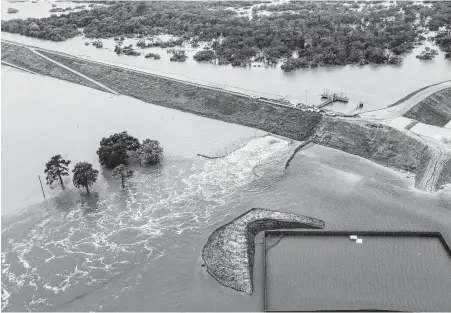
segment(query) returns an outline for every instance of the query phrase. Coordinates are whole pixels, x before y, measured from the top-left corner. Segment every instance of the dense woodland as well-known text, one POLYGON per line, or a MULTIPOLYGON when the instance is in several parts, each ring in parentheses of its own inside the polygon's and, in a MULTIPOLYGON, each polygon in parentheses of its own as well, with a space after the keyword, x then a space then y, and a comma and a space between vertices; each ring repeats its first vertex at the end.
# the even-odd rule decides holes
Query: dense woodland
POLYGON ((2 21, 2 31, 5 31, 48 40, 61 41, 77 36, 81 27, 85 36, 89 38, 136 37, 150 41, 147 46, 173 47, 188 42, 194 47, 202 40, 211 43, 211 50, 196 55, 197 60, 218 60, 218 64, 231 64, 235 66, 244 66, 253 60, 262 61, 268 64, 274 64, 283 59, 282 69, 287 71, 301 67, 313 67, 327 65, 382 63, 401 64, 402 54, 411 50, 416 43, 424 40, 423 34, 428 30, 439 31, 435 39, 440 48, 449 54, 451 50, 451 2, 431 2, 429 7, 416 5, 411 2, 398 2, 397 6, 388 6, 378 3, 371 5, 352 2, 292 2, 276 5, 265 2, 177 2, 163 1, 142 3, 134 2, 117 2, 106 6, 48 17, 50 18, 2 21), (152 41, 152 37, 161 34, 170 34, 180 39, 171 41, 169 45, 152 41), (239 14, 237 9, 249 9, 250 16, 239 14))

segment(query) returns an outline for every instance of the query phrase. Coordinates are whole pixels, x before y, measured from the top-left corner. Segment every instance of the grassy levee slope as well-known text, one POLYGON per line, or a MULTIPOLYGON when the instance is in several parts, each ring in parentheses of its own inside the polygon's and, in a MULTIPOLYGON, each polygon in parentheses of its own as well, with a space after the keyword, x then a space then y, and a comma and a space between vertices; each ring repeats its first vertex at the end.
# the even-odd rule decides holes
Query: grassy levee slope
POLYGON ((382 165, 388 167, 415 173, 415 182, 417 184, 423 175, 427 165, 431 157, 431 154, 426 143, 414 137, 408 136, 400 131, 385 125, 377 124, 362 120, 352 120, 341 118, 333 118, 325 117, 320 124, 314 137, 314 142, 365 158, 382 165))
POLYGON ((423 123, 442 127, 446 125, 451 119, 451 88, 447 88, 433 94, 425 99, 419 103, 414 107, 404 114, 404 118, 405 117, 417 120, 423 123))
MULTIPOLYGON (((272 104, 245 96, 190 83, 175 80, 165 77, 73 57, 39 50, 39 52, 66 66, 99 82, 121 94, 130 96, 146 102, 224 121, 260 129, 278 135, 301 141, 309 139, 316 143, 362 157, 387 167, 414 173, 416 184, 421 180, 431 159, 432 153, 426 142, 416 137, 407 134, 385 125, 375 124, 366 120, 323 116, 317 113, 299 110, 272 104)), ((2 44, 2 59, 6 56, 9 62, 43 74, 86 85, 86 80, 81 83, 79 75, 70 75, 56 65, 40 58, 25 48, 12 46, 16 52, 14 57, 9 45, 2 44)), ((451 165, 449 161, 440 175, 437 188, 451 182, 451 165)), ((99 86, 87 85, 94 88, 99 86)))
POLYGON ((445 164, 441 173, 438 179, 437 183, 437 187, 439 188, 449 184, 451 184, 451 159, 449 159, 445 164))
POLYGON ((321 115, 313 112, 304 112, 293 108, 278 106, 237 94, 229 93, 183 82, 164 77, 99 63, 69 57, 44 51, 38 51, 45 55, 89 77, 122 94, 130 96, 152 104, 168 107, 227 122, 234 123, 259 129, 298 140, 302 140, 308 136, 321 119, 321 115))
POLYGON ((104 89, 97 85, 47 60, 41 57, 24 47, 13 45, 3 42, 1 44, 1 59, 14 65, 25 68, 40 74, 64 80, 82 85, 104 91, 104 89))

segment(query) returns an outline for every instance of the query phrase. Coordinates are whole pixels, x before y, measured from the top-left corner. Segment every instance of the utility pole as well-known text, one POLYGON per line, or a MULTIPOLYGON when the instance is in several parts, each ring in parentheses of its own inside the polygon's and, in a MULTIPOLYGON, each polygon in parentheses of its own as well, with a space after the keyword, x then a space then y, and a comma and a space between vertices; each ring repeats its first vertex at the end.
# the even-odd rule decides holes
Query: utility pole
POLYGON ((42 184, 42 182, 39 174, 38 177, 40 182, 41 188, 44 198, 45 200, 46 198, 42 184))

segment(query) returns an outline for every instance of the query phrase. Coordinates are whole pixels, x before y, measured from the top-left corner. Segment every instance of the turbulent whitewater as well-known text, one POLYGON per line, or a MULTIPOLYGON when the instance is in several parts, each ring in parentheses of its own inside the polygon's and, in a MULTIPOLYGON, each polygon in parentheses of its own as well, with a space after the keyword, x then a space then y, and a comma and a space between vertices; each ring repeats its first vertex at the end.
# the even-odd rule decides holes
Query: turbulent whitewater
MULTIPOLYGON (((182 236, 187 229, 197 231, 211 222, 212 213, 225 204, 241 189, 249 188, 260 179, 254 172, 257 165, 262 168, 277 159, 284 159, 291 145, 288 141, 270 136, 253 139, 242 147, 219 159, 186 161, 164 164, 161 168, 137 172, 130 181, 128 190, 107 190, 94 199, 79 197, 72 193, 62 194, 51 201, 52 207, 42 218, 31 225, 25 236, 20 236, 14 224, 4 230, 2 236, 10 239, 2 249, 2 309, 8 310, 11 295, 20 295, 24 303, 24 310, 35 310, 37 306, 50 308, 56 297, 67 297, 68 302, 75 289, 85 293, 91 288, 98 288, 137 266, 142 266, 164 255, 166 250, 177 248, 177 236, 182 236)), ((219 212, 220 216, 225 217, 229 212, 219 212)), ((265 177, 264 171, 260 170, 260 176, 265 177)), ((283 173, 281 165, 279 175, 283 173)))

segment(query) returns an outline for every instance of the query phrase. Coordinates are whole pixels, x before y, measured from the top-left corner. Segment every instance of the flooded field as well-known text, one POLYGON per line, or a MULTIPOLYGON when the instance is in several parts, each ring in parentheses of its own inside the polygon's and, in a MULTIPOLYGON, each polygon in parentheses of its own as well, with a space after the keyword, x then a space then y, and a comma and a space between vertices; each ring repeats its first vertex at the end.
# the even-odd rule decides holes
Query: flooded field
MULTIPOLYGON (((340 151, 315 145, 297 153, 285 171, 283 166, 298 142, 246 127, 226 123, 150 104, 125 96, 117 96, 52 78, 24 73, 2 65, 2 192, 1 311, 260 311, 264 309, 263 286, 263 244, 257 241, 253 294, 248 296, 222 286, 207 273, 200 257, 202 248, 212 231, 252 208, 258 207, 306 215, 326 221, 326 230, 438 230, 451 243, 451 192, 449 188, 433 194, 414 189, 412 177, 340 151), (141 140, 148 138, 159 140, 164 150, 162 165, 145 168, 131 166, 135 172, 124 190, 98 162, 96 151, 102 137, 125 130, 141 140), (72 186, 70 178, 65 179, 66 188, 44 185, 45 201, 39 184, 38 175, 45 181, 43 170, 48 159, 56 153, 72 161, 71 166, 80 161, 90 162, 101 172, 90 196, 72 186), (197 154, 223 157, 208 160, 197 154)), ((287 237, 267 252, 274 265, 269 269, 277 276, 270 282, 277 290, 271 297, 270 308, 281 309, 303 290, 302 303, 307 309, 354 308, 417 310, 443 310, 449 305, 450 262, 444 256, 439 244, 423 240, 398 241, 365 239, 364 245, 351 244, 348 239, 294 241, 287 237), (287 275, 298 275, 297 284, 287 279, 287 275), (297 267, 303 263, 302 271, 286 271, 297 267), (388 280, 378 279, 378 273, 383 273, 388 280)), ((381 108, 424 86, 450 79, 451 62, 440 53, 433 61, 420 61, 414 57, 425 46, 419 46, 405 57, 403 66, 349 66, 311 69, 285 73, 278 67, 237 68, 197 62, 191 58, 197 50, 186 46, 188 58, 185 63, 171 62, 165 49, 151 48, 138 51, 159 53, 163 58, 156 60, 114 54, 114 39, 103 40, 104 49, 85 45, 86 38, 79 37, 62 42, 53 42, 2 32, 2 38, 119 65, 260 96, 283 97, 317 105, 324 89, 347 93, 351 102, 327 107, 342 112, 352 111, 360 100, 364 102, 364 111, 381 108)), ((49 16, 53 1, 11 3, 2 0, 2 19, 49 16), (8 6, 20 9, 17 14, 6 14, 8 6)), ((76 6, 71 2, 54 2, 59 7, 76 6)), ((138 39, 125 39, 125 44, 135 44, 138 39)))
MULTIPOLYGON (((264 135, 262 131, 212 120, 174 110, 148 104, 126 96, 119 97, 55 79, 27 74, 2 66, 2 86, 5 91, 2 95, 2 129, 6 132, 2 133, 3 161, 3 176, 11 182, 3 186, 4 190, 2 215, 17 211, 18 207, 43 199, 37 177, 38 173, 43 177, 43 166, 52 155, 59 153, 76 162, 82 161, 97 162, 96 150, 102 137, 124 130, 141 140, 148 138, 159 140, 165 151, 165 162, 175 161, 181 158, 196 158, 198 153, 208 155, 215 154, 222 155, 248 138, 264 135), (19 173, 14 167, 4 165, 19 161, 22 165, 19 173), (26 92, 18 94, 14 91, 18 85, 26 86, 26 92), (29 157, 30 148, 40 152, 29 157), (50 117, 52 122, 48 123, 50 117)), ((52 189, 45 187, 45 193, 52 193, 52 189)))
POLYGON ((268 310, 297 310, 302 311, 325 310, 359 310, 438 311, 447 311, 451 306, 451 259, 438 239, 434 238, 406 237, 374 237, 358 236, 364 242, 360 244, 346 236, 302 236, 290 235, 284 237, 277 245, 267 250, 266 264, 267 284, 266 302, 268 310))
MULTIPOLYGON (((438 48, 429 42, 418 46, 404 57, 403 66, 369 65, 361 66, 353 65, 307 69, 300 69, 286 74, 280 68, 280 64, 274 67, 265 67, 256 62, 252 67, 240 68, 229 66, 220 66, 208 63, 195 61, 192 57, 200 48, 183 47, 188 57, 187 62, 171 62, 167 49, 158 48, 136 49, 143 53, 138 57, 122 55, 118 56, 114 51, 116 42, 111 38, 102 40, 104 48, 98 49, 84 43, 92 41, 81 36, 61 42, 46 41, 14 34, 2 32, 2 39, 9 40, 67 53, 78 56, 142 70, 190 81, 237 91, 253 95, 276 98, 285 97, 291 100, 297 100, 310 105, 319 105, 322 101, 320 97, 325 89, 340 93, 345 93, 349 98, 348 104, 338 102, 325 108, 341 112, 351 112, 361 100, 365 103, 362 111, 378 109, 394 103, 408 94, 422 87, 450 79, 451 63, 450 59, 445 59, 442 50, 434 60, 419 60, 415 56, 427 46, 438 48), (144 55, 149 52, 161 54, 161 60, 145 59, 144 55)), ((46 8, 51 8, 51 2, 34 3, 16 3, 20 12, 16 14, 6 14, 6 5, 2 6, 2 19, 21 18, 26 16, 43 17, 50 15, 46 8)), ((139 39, 133 38, 124 40, 124 45, 135 44, 139 39)), ((72 2, 60 2, 58 7, 75 6, 72 2)))
POLYGON ((90 9, 89 3, 82 3, 67 1, 54 1, 56 0, 33 2, 29 1, 17 2, 10 2, 6 0, 1 0, 1 20, 19 19, 34 18, 39 18, 48 17, 54 14, 59 15, 63 13, 59 12, 49 12, 53 8, 59 8, 64 9, 69 7, 73 9, 67 12, 76 12, 82 9, 74 9, 77 6, 85 5, 85 9, 90 9), (12 14, 8 14, 8 8, 16 8, 19 12, 12 14), (55 7, 51 6, 55 4, 55 7))
MULTIPOLYGON (((327 89, 332 91, 345 93, 350 99, 348 104, 338 102, 326 107, 339 112, 351 112, 361 100, 365 103, 362 111, 378 109, 394 103, 407 95, 425 86, 449 80, 447 73, 451 70, 451 61, 445 59, 442 51, 434 60, 424 61, 414 58, 425 46, 419 46, 405 57, 403 66, 371 65, 362 66, 350 65, 339 67, 328 67, 298 70, 290 73, 283 72, 279 67, 254 67, 240 68, 229 66, 221 66, 208 63, 195 61, 192 57, 198 50, 186 47, 187 61, 182 63, 169 61, 170 56, 165 49, 159 48, 137 49, 144 53, 137 57, 123 55, 119 56, 113 51, 115 44, 114 39, 104 40, 104 48, 100 49, 90 46, 85 46, 86 39, 78 37, 62 42, 53 42, 2 32, 2 38, 22 43, 71 54, 77 56, 176 78, 240 92, 252 95, 277 98, 284 97, 293 100, 298 100, 309 105, 317 105, 321 103, 320 95, 327 89), (149 52, 161 54, 161 60, 145 59, 143 55, 149 52)), ((123 44, 135 44, 139 39, 126 39, 123 44)))
POLYGON ((387 169, 360 158, 316 145, 298 153, 286 171, 282 169, 294 144, 291 140, 266 135, 261 131, 208 119, 149 104, 123 96, 115 97, 105 93, 70 83, 2 67, 2 308, 6 311, 124 311, 184 310, 199 311, 254 311, 263 309, 261 268, 256 267, 254 295, 247 296, 219 285, 201 266, 200 254, 202 247, 213 230, 253 207, 258 207, 302 214, 325 220, 327 229, 351 229, 374 230, 440 230, 448 241, 451 237, 451 195, 448 190, 431 195, 413 189, 413 180, 404 174, 387 169), (127 190, 121 190, 109 171, 101 170, 92 198, 71 186, 63 193, 58 186, 51 188, 44 186, 48 200, 43 202, 37 175, 43 176, 43 166, 50 156, 60 153, 74 162, 89 161, 100 170, 95 152, 101 137, 123 129, 142 140, 147 137, 158 139, 165 150, 163 165, 146 169, 136 168, 127 190), (196 153, 225 156, 218 159, 199 158, 196 153), (16 92, 19 84, 22 92, 16 92))

